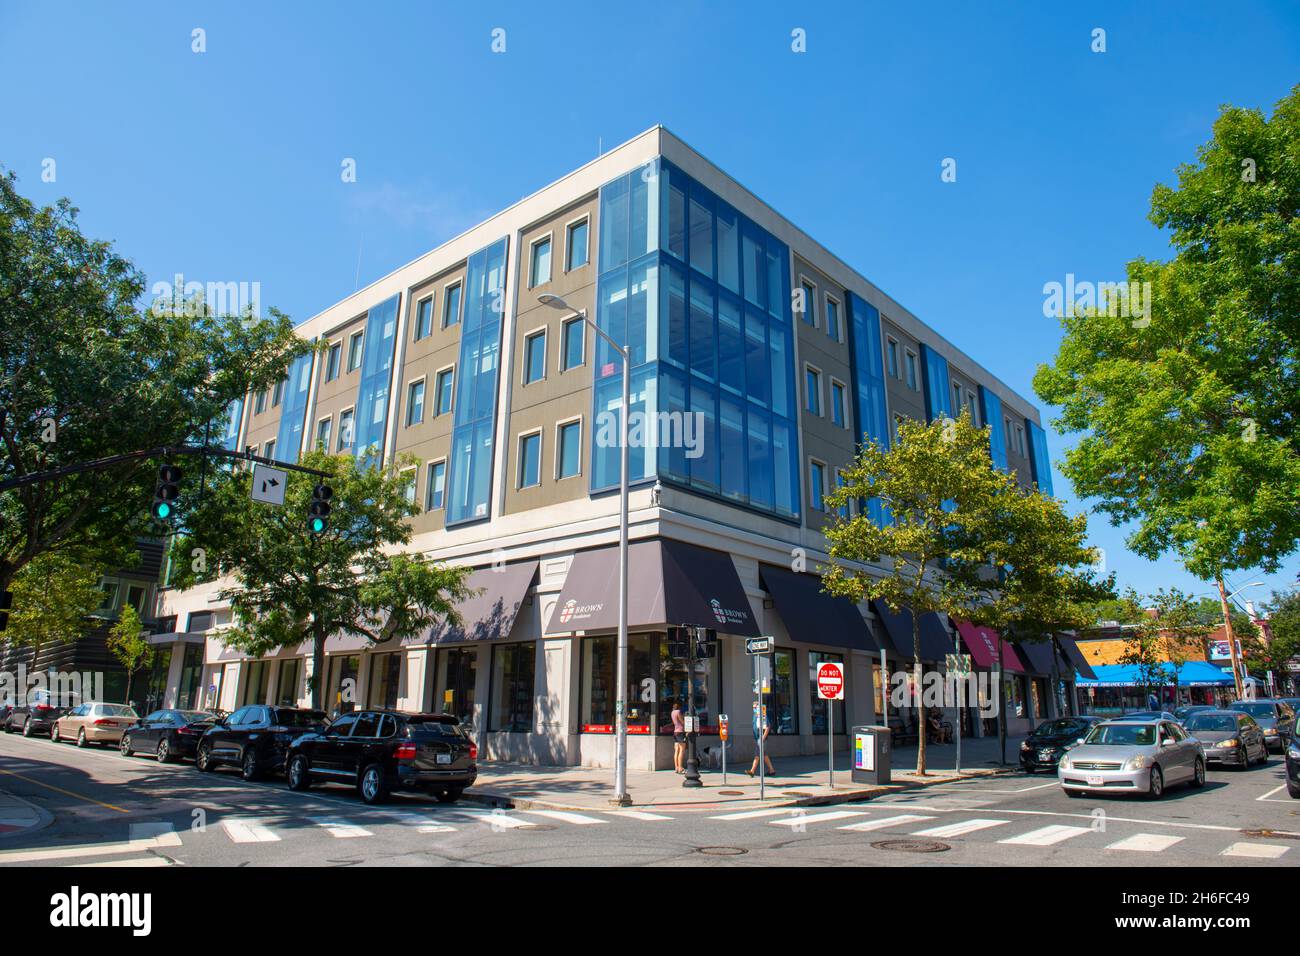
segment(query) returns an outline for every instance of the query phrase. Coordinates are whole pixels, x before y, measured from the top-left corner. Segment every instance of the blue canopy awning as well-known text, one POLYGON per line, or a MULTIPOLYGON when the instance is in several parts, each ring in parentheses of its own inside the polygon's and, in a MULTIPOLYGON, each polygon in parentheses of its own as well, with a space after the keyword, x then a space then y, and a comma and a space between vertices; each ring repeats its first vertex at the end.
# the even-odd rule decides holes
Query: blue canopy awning
MULTIPOLYGON (((1177 669, 1177 682, 1180 686, 1193 687, 1230 686, 1234 683, 1231 674, 1210 663, 1201 661, 1189 661, 1177 669)), ((1122 687, 1145 686, 1146 682, 1140 678, 1138 665, 1093 665, 1092 669, 1096 674, 1096 679, 1079 678, 1076 687, 1122 687)), ((1175 667, 1166 661, 1162 666, 1166 679, 1166 687, 1175 684, 1175 667)))

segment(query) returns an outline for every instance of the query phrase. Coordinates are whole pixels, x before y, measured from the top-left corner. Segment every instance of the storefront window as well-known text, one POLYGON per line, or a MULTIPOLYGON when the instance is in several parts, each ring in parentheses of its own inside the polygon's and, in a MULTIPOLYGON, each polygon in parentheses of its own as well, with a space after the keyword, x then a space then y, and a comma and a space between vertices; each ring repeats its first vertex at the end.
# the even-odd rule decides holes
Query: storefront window
MULTIPOLYGON (((809 684, 811 691, 811 708, 812 732, 816 734, 825 734, 827 730, 827 705, 833 702, 819 698, 816 691, 818 670, 821 664, 828 662, 840 664, 843 670, 844 659, 842 654, 810 651, 808 655, 809 663, 809 684)), ((833 721, 833 729, 835 733, 845 733, 845 719, 844 700, 834 702, 833 721)))
POLYGON ((659 685, 657 723, 659 734, 672 734, 671 710, 673 701, 678 701, 684 714, 688 713, 688 692, 693 684, 695 711, 700 720, 700 734, 714 734, 718 732, 718 714, 722 712, 721 667, 718 658, 696 660, 688 664, 684 659, 670 657, 666 640, 662 636, 658 639, 659 685))
POLYGON ((396 709, 399 688, 401 663, 403 655, 400 651, 372 656, 367 706, 391 709, 396 709))
POLYGON ((240 705, 259 704, 267 703, 266 696, 269 678, 269 671, 266 661, 258 660, 247 663, 248 671, 245 681, 243 698, 240 705))
POLYGON ((1059 680, 1055 682, 1057 693, 1057 707, 1058 715, 1063 716, 1071 716, 1075 715, 1075 711, 1072 705, 1073 694, 1070 693, 1070 687, 1068 683, 1064 681, 1059 680))
MULTIPOLYGON (((585 638, 582 643, 582 693, 583 705, 581 730, 585 733, 613 733, 616 724, 615 704, 616 700, 615 671, 617 648, 615 636, 585 638)), ((627 687, 626 691, 628 734, 653 733, 655 696, 651 663, 655 640, 651 635, 630 635, 627 662, 627 687)))
POLYGON ((474 722, 474 714, 478 653, 477 649, 467 649, 455 648, 443 653, 442 698, 442 711, 454 716, 465 726, 474 722))
POLYGON ((796 685, 794 675, 795 651, 778 649, 773 652, 771 691, 767 698, 770 733, 776 735, 794 735, 798 733, 796 685))
POLYGON ((298 702, 300 676, 302 672, 302 658, 293 658, 281 661, 277 683, 276 702, 279 706, 288 707, 296 707, 298 702))
POLYGON ((536 648, 533 642, 496 645, 492 651, 492 701, 489 730, 501 732, 530 733, 533 729, 533 712, 536 648))
POLYGON ((1026 688, 1024 676, 1019 675, 1013 675, 1005 682, 1005 698, 1006 708, 1009 715, 1021 718, 1028 716, 1025 707, 1026 688))
POLYGON ((204 644, 186 644, 183 656, 182 669, 179 682, 176 706, 181 709, 190 709, 194 707, 198 699, 203 666, 204 644))
POLYGON ((326 710, 333 714, 347 713, 356 709, 358 700, 357 683, 360 666, 360 655, 341 655, 329 658, 329 679, 326 685, 327 693, 323 699, 326 710))

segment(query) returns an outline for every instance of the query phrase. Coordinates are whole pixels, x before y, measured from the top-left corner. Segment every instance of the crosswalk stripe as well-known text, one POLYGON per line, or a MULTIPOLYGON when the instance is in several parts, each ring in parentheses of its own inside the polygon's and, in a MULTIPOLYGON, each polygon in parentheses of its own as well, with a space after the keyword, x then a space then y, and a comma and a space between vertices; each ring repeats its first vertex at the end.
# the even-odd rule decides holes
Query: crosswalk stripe
POLYGON ((1156 834, 1138 833, 1109 845, 1105 849, 1147 852, 1160 852, 1184 840, 1184 837, 1156 834))
POLYGON ((360 826, 330 818, 314 818, 313 823, 329 832, 332 837, 343 839, 373 836, 372 832, 360 826))
POLYGON ((662 814, 658 814, 640 810, 618 810, 614 811, 607 811, 612 815, 628 819, 636 820, 644 822, 665 821, 672 820, 673 817, 662 814))
POLYGON ((959 836, 989 828, 1007 824, 1011 821, 992 819, 974 819, 966 821, 933 827, 913 832, 915 836, 950 837, 959 836))
POLYGON ((866 821, 841 826, 836 829, 857 832, 865 832, 910 824, 935 819, 935 817, 927 815, 903 814, 897 816, 866 821))
POLYGON ((172 823, 156 822, 130 824, 129 839, 131 844, 138 845, 142 848, 169 847, 181 846, 182 842, 179 836, 175 833, 172 823))
POLYGON ((456 832, 456 827, 440 823, 429 817, 415 813, 392 813, 389 818, 394 822, 402 825, 414 827, 418 833, 431 833, 456 832))
POLYGON ((789 807, 781 807, 777 808, 772 808, 756 810, 744 811, 710 817, 710 819, 727 821, 753 819, 768 816, 786 814, 790 812, 789 807))
POLYGON ((999 841, 1000 844, 1042 846, 1050 846, 1081 835, 1090 832, 1090 828, 1061 825, 1049 825, 1014 837, 999 841))
POLYGON ((161 857, 147 856, 138 858, 119 861, 99 861, 91 863, 67 864, 70 868, 80 868, 160 867, 172 865, 170 861, 161 857))
POLYGON ((88 856, 100 856, 131 853, 135 853, 145 849, 180 845, 179 839, 174 833, 170 835, 176 842, 159 843, 151 839, 143 839, 130 842, 62 847, 32 850, 0 851, 0 865, 12 863, 37 862, 70 859, 88 856))
POLYGON ((464 815, 480 823, 496 828, 510 829, 534 827, 535 823, 510 816, 502 812, 466 812, 464 815))
POLYGON ((279 842, 281 838, 269 828, 251 821, 238 819, 222 820, 222 827, 231 841, 239 844, 279 842))
POLYGON ((861 816, 866 816, 866 811, 834 811, 822 813, 810 814, 797 812, 789 817, 784 819, 768 821, 770 825, 785 826, 793 827, 861 816))
POLYGON ((1236 842, 1223 851, 1221 855, 1226 856, 1262 859, 1277 859, 1287 852, 1289 846, 1244 842, 1236 842))
POLYGON ((563 822, 579 825, 604 824, 608 821, 579 813, 565 811, 536 809, 519 811, 527 814, 545 817, 563 822))

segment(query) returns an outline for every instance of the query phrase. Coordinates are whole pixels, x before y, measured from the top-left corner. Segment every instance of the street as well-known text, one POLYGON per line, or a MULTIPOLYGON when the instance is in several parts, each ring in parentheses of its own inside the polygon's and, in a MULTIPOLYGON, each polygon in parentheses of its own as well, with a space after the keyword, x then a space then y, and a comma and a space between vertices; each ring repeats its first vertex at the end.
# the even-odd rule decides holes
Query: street
POLYGON ((123 758, 112 749, 81 748, 7 735, 0 738, 0 788, 47 813, 47 826, 0 839, 0 866, 134 866, 562 865, 777 866, 905 865, 1090 866, 1251 866, 1300 864, 1300 802, 1287 797, 1280 758, 1248 771, 1212 770, 1205 789, 1172 788, 1158 803, 1135 799, 1068 799, 1050 776, 1015 773, 906 791, 859 803, 807 808, 728 809, 720 805, 681 810, 582 811, 494 809, 467 801, 448 807, 421 796, 397 796, 383 808, 364 807, 351 788, 326 786, 295 794, 279 779, 247 784, 231 770, 202 775, 192 765, 123 758))

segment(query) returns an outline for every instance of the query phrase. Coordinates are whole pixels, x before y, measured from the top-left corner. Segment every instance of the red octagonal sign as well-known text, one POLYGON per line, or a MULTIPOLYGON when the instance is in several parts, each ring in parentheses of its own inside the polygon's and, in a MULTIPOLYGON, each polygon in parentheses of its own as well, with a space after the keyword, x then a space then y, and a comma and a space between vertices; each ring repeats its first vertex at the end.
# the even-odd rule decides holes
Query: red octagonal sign
POLYGON ((828 662, 820 665, 817 675, 817 686, 819 699, 841 700, 844 696, 844 681, 842 664, 828 662))

